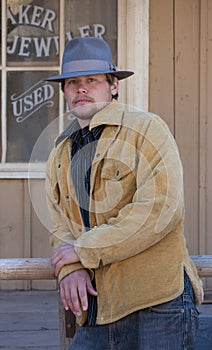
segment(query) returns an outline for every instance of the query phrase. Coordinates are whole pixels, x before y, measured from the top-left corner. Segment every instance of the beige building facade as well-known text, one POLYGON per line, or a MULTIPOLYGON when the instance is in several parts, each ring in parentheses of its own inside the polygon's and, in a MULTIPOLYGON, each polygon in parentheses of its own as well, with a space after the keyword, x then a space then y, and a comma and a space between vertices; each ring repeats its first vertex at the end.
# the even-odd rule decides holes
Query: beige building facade
MULTIPOLYGON (((186 214, 185 233, 191 255, 212 254, 212 165, 212 117, 210 109, 212 104, 210 96, 212 89, 212 0, 43 0, 1 0, 1 48, 0 77, 1 81, 0 192, 0 258, 25 257, 47 257, 51 254, 48 239, 48 232, 52 224, 45 203, 45 163, 56 136, 69 123, 67 107, 62 94, 57 85, 44 82, 43 78, 59 73, 62 53, 65 43, 73 37, 90 35, 104 38, 111 46, 115 62, 120 69, 133 69, 136 75, 120 83, 120 101, 145 111, 149 110, 161 116, 168 124, 175 137, 180 150, 184 168, 186 214)), ((42 289, 55 288, 55 283, 51 281, 0 281, 0 288, 25 289, 42 289)), ((211 288, 212 284, 210 280, 204 282, 207 288, 211 288)))

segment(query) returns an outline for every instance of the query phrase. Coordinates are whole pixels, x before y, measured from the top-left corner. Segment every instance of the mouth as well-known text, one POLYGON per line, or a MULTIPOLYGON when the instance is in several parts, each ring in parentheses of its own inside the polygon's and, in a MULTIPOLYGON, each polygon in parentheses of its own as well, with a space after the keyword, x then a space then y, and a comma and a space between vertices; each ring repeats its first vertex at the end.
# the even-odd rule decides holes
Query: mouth
POLYGON ((85 105, 89 103, 93 103, 92 102, 90 99, 82 98, 77 98, 77 99, 73 101, 73 105, 76 106, 81 106, 85 105))

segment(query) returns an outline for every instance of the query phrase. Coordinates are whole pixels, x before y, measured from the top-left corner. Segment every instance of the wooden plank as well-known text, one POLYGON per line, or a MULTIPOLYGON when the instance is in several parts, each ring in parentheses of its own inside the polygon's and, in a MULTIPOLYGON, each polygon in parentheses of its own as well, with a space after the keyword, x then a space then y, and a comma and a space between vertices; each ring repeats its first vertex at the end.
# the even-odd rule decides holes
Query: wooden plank
POLYGON ((174 66, 173 62, 174 50, 173 41, 174 33, 173 0, 150 0, 150 35, 149 80, 149 109, 150 111, 160 115, 167 123, 174 134, 174 66))
POLYGON ((200 121, 199 130, 200 134, 199 151, 199 216, 199 254, 206 254, 207 237, 206 233, 207 229, 206 213, 207 207, 207 203, 206 199, 207 191, 206 185, 207 181, 206 174, 207 162, 206 164, 207 156, 207 78, 207 46, 208 24, 208 7, 207 0, 201 0, 200 7, 201 5, 200 12, 200 121))
POLYGON ((190 253, 196 255, 199 251, 199 160, 199 55, 199 43, 200 21, 199 14, 200 16, 199 0, 179 0, 175 2, 175 135, 180 151, 184 168, 185 207, 186 209, 185 228, 185 232, 190 253))
POLYGON ((47 349, 51 350, 60 348, 59 338, 59 323, 57 303, 57 291, 20 291, 22 292, 14 291, 0 291, 0 349, 20 349, 24 350, 33 349, 40 350, 47 349))
POLYGON ((147 111, 148 109, 148 100, 149 58, 149 0, 118 0, 118 68, 131 70, 135 72, 135 75, 127 79, 120 82, 120 95, 119 102, 129 105, 133 108, 140 109, 147 111))
MULTIPOLYGON (((31 257, 31 233, 32 235, 31 226, 31 205, 29 193, 28 188, 28 181, 29 180, 25 179, 23 181, 23 187, 24 195, 23 193, 24 202, 23 200, 24 216, 24 254, 23 256, 27 258, 31 257)), ((24 281, 24 289, 26 290, 30 290, 32 286, 32 282, 28 280, 24 281)))
MULTIPOLYGON (((23 180, 9 180, 1 179, 0 184, 0 194, 1 192, 0 201, 0 258, 6 258, 23 257, 24 255, 23 247, 24 237, 24 224, 23 219, 24 215, 23 204, 23 180)), ((12 281, 0 281, 0 289, 24 289, 24 281, 18 281, 14 280, 12 281)))
MULTIPOLYGON (((12 332, 27 331, 25 332, 31 331, 36 332, 34 331, 51 330, 57 330, 59 335, 59 327, 56 327, 58 318, 58 313, 55 312, 55 308, 47 312, 46 309, 44 312, 44 306, 42 302, 43 311, 42 309, 41 311, 39 306, 37 310, 38 303, 32 301, 29 303, 25 302, 23 306, 18 308, 19 312, 18 313, 16 309, 16 305, 12 305, 14 309, 10 312, 5 307, 5 312, 1 311, 0 332, 12 332), (32 314, 33 316, 33 322, 32 319, 32 314), (3 325, 4 322, 5 328, 3 325)), ((1 345, 0 348, 1 350, 1 345)))
POLYGON ((198 272, 201 277, 211 277, 212 275, 212 255, 207 255, 203 256, 191 256, 191 257, 196 265, 197 267, 198 272))
POLYGON ((55 337, 55 332, 54 330, 50 330, 44 331, 46 330, 43 330, 39 331, 25 331, 13 332, 12 338, 11 336, 11 332, 0 332, 1 339, 1 343, 0 347, 5 350, 8 349, 37 349, 35 350, 42 349, 59 349, 59 342, 55 345, 56 342, 55 337))
MULTIPOLYGON (((4 314, 7 313, 11 314, 14 313, 19 313, 24 311, 29 313, 36 310, 39 314, 47 313, 46 317, 52 312, 58 315, 58 310, 57 306, 58 300, 58 295, 57 291, 53 290, 45 291, 10 291, 0 290, 0 313, 4 314)), ((54 320, 58 325, 58 319, 54 320)), ((3 318, 2 321, 3 323, 3 318)))
POLYGON ((127 19, 126 23, 127 31, 126 35, 127 45, 127 49, 125 54, 127 58, 127 69, 135 71, 135 75, 128 79, 126 83, 127 85, 127 101, 128 105, 133 106, 140 109, 144 111, 148 111, 149 87, 149 0, 127 0, 127 19))
MULTIPOLYGON (((118 16, 117 20, 118 26, 118 34, 117 49, 118 47, 117 58, 118 60, 117 65, 119 69, 123 70, 127 69, 127 54, 126 56, 127 48, 127 27, 126 23, 127 15, 127 0, 118 0, 118 16)), ((127 102, 127 80, 129 79, 124 79, 121 83, 119 87, 119 101, 122 103, 126 104, 127 102)))
POLYGON ((55 279, 54 273, 50 261, 50 259, 46 258, 21 258, 17 259, 13 258, 14 259, 0 259, 0 280, 25 280, 42 279, 40 280, 47 279, 55 279))
MULTIPOLYGON (((212 146, 212 114, 211 116, 212 104, 211 94, 212 88, 212 40, 211 41, 212 35, 212 3, 208 0, 207 3, 208 4, 207 9, 208 17, 207 21, 208 25, 207 30, 207 61, 206 59, 207 67, 207 93, 206 100, 207 116, 206 125, 207 131, 206 140, 207 144, 206 165, 206 176, 207 181, 206 183, 207 193, 206 224, 207 230, 206 235, 206 249, 205 253, 208 254, 212 251, 212 237, 211 233, 212 225, 212 180, 211 182, 212 176, 212 158, 211 154, 212 146)), ((212 289, 212 279, 207 281, 207 287, 212 289)))
MULTIPOLYGON (((49 241, 49 232, 52 228, 54 224, 50 219, 50 217, 45 198, 45 180, 43 179, 30 180, 30 195, 32 204, 31 223, 31 228, 32 232, 31 241, 32 248, 31 249, 31 257, 39 257, 41 258, 50 257, 51 253, 51 247, 49 241)), ((56 289, 55 281, 45 280, 32 280, 32 289, 56 289)))

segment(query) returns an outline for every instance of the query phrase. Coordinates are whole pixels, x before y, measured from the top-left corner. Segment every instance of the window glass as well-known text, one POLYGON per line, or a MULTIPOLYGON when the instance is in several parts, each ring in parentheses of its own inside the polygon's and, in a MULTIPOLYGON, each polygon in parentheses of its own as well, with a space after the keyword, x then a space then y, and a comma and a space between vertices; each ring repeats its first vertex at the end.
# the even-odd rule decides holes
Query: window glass
POLYGON ((77 36, 91 36, 102 37, 107 41, 111 48, 113 55, 114 61, 116 64, 117 44, 117 1, 113 0, 71 0, 65 0, 65 36, 67 41, 77 36))
MULTIPOLYGON (((44 131, 47 140, 40 153, 36 157, 35 161, 46 161, 53 144, 51 135, 59 133, 58 124, 61 128, 62 123, 53 123, 53 127, 47 128, 48 125, 52 125, 52 121, 56 121, 59 114, 59 84, 43 82, 43 78, 57 74, 60 69, 59 50, 60 45, 59 38, 62 34, 66 42, 76 36, 92 36, 101 37, 108 42, 112 51, 114 62, 117 63, 117 0, 111 0, 26 0, 5 0, 7 7, 7 43, 4 42, 7 62, 6 66, 7 82, 4 86, 7 90, 6 115, 6 133, 7 139, 2 141, 7 142, 6 153, 6 162, 15 163, 28 163, 34 150, 34 146, 44 131), (59 24, 60 14, 63 4, 65 8, 63 22, 63 27, 59 24), (50 65, 54 71, 47 72, 50 65)), ((68 111, 66 102, 63 110, 68 111)))
MULTIPOLYGON (((89 36, 100 37, 107 41, 111 49, 113 57, 114 63, 117 64, 117 1, 113 0, 71 0, 66 0, 65 5, 66 10, 65 13, 65 38, 66 42, 72 38, 82 36, 80 37, 89 36)), ((65 112, 69 111, 68 105, 65 101, 64 108, 65 112)))
MULTIPOLYGON (((10 71, 7 78, 8 84, 7 113, 7 162, 28 162, 30 159, 34 144, 42 133, 55 118, 58 117, 58 85, 43 81, 45 77, 57 74, 59 72, 52 72, 48 74, 39 71, 35 72, 28 71, 24 72, 18 72, 10 71)), ((48 140, 42 152, 35 161, 46 161, 50 150, 52 147, 51 137, 49 137, 49 144, 48 140)))
POLYGON ((42 65, 58 65, 59 45, 59 0, 39 0, 35 1, 25 0, 7 0, 7 61, 8 65, 18 65, 22 62, 26 65, 34 65, 42 63, 42 65))

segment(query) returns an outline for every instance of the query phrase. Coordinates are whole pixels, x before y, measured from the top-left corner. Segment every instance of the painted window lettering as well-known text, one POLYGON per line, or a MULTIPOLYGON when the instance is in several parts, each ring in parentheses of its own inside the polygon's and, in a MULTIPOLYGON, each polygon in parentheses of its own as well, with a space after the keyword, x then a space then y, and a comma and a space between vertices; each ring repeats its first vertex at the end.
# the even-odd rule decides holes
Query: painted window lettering
MULTIPOLYGON (((34 5, 18 5, 18 13, 14 13, 11 6, 7 6, 7 15, 8 25, 11 25, 11 30, 8 36, 7 45, 7 55, 16 55, 25 58, 30 58, 32 53, 35 58, 47 58, 53 55, 58 56, 59 54, 59 35, 55 31, 54 25, 57 18, 56 12, 50 9, 34 5), (35 32, 33 27, 36 27, 38 31, 41 30, 40 32, 35 32), (27 29, 23 31, 23 26, 27 26, 27 29)), ((102 24, 98 24, 80 26, 77 28, 78 36, 88 36, 103 37, 106 32, 106 27, 102 24)), ((70 31, 65 34, 67 40, 73 39, 73 32, 70 31)))
POLYGON ((48 107, 53 107, 54 103, 52 99, 54 95, 54 88, 48 83, 44 83, 40 81, 31 87, 26 91, 19 95, 13 94, 10 99, 11 99, 13 115, 16 119, 16 123, 20 123, 27 119, 40 109, 45 105, 48 107))
POLYGON ((51 50, 54 45, 54 47, 58 56, 59 52, 59 38, 58 36, 52 37, 40 37, 42 38, 34 37, 36 38, 24 37, 25 36, 20 37, 16 35, 14 35, 12 45, 7 47, 7 53, 11 55, 16 53, 19 55, 17 56, 22 56, 29 57, 31 53, 31 50, 35 51, 35 53, 36 57, 40 58, 41 57, 49 57, 51 54, 51 50))
POLYGON ((53 22, 55 21, 56 17, 56 13, 50 9, 46 9, 42 7, 34 5, 35 6, 29 5, 25 7, 23 6, 25 5, 20 5, 19 4, 18 9, 19 7, 18 16, 13 14, 10 6, 7 6, 7 16, 8 20, 10 20, 13 25, 29 25, 38 27, 43 29, 47 29, 51 32, 53 33, 54 31, 53 22))

